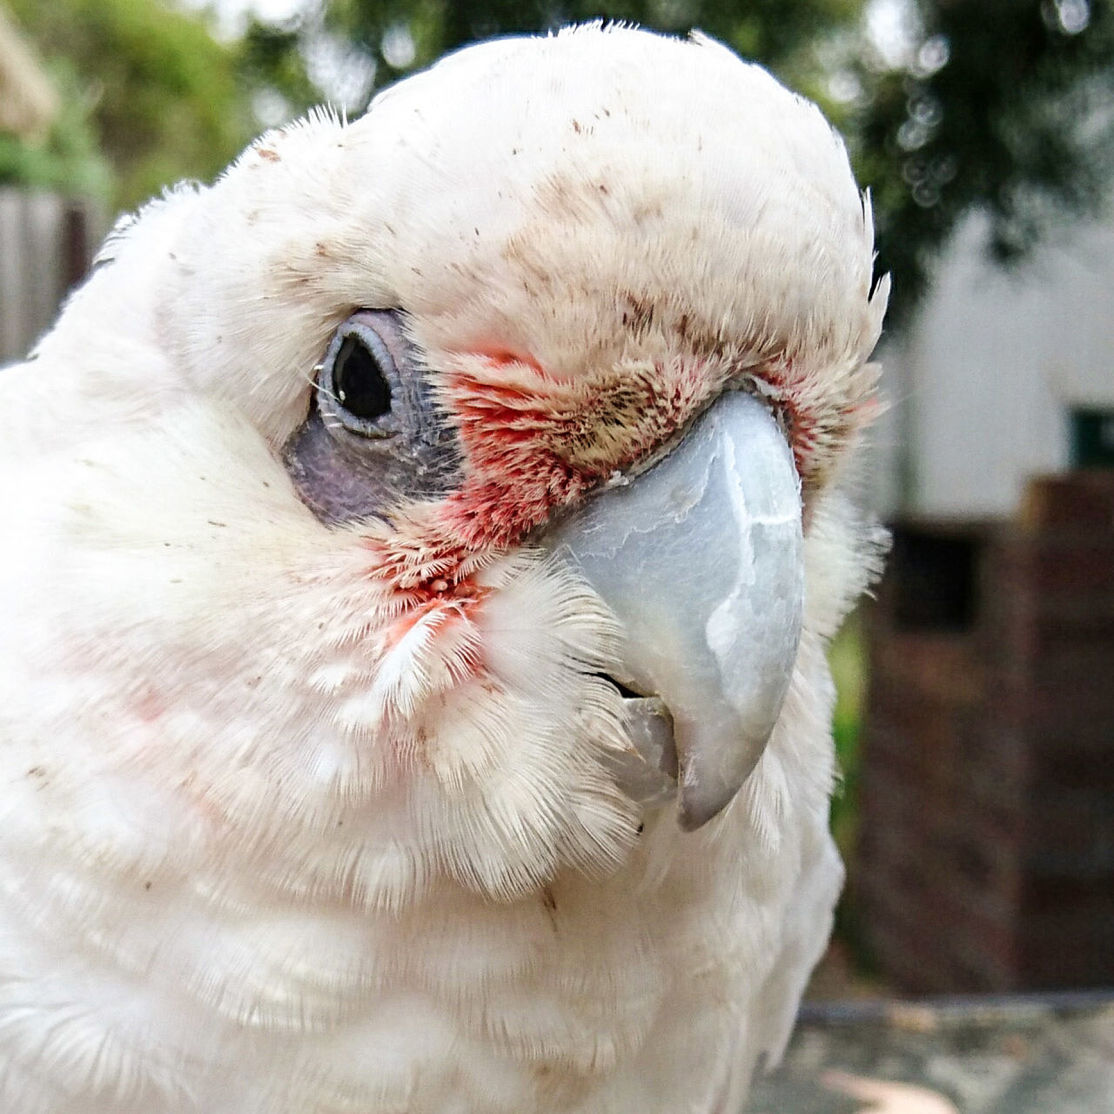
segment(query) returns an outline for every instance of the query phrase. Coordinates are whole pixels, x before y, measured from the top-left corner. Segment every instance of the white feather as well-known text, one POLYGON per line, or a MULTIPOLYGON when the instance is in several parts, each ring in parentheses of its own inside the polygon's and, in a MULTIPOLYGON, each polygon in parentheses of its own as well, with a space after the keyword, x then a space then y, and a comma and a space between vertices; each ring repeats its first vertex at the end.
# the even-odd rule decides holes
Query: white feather
POLYGON ((8 530, 0 554, 0 723, 5 783, 0 815, 0 1108, 27 1114, 359 1114, 725 1112, 735 1108, 758 1057, 780 1053, 806 975, 824 944, 841 872, 825 825, 834 761, 828 726, 832 696, 822 645, 871 572, 869 532, 834 495, 820 494, 806 547, 808 598, 804 639, 783 715, 764 758, 727 814, 687 836, 667 810, 642 817, 607 775, 605 751, 623 746, 619 697, 594 674, 615 662, 614 623, 588 589, 527 551, 476 560, 484 606, 436 605, 399 640, 388 637, 399 606, 369 571, 369 543, 390 537, 386 523, 326 531, 297 500, 275 452, 306 414, 310 375, 337 324, 358 306, 402 306, 430 369, 447 374, 485 345, 528 352, 558 380, 601 366, 647 370, 672 359, 678 324, 715 342, 715 360, 755 369, 774 352, 801 371, 800 388, 837 408, 864 398, 885 295, 871 296, 871 229, 838 140, 815 109, 715 44, 588 28, 544 40, 506 40, 463 52, 380 96, 366 118, 349 125, 323 114, 260 139, 214 187, 172 191, 111 237, 102 264, 28 362, 4 372, 0 496, 8 530), (614 308, 629 291, 648 292, 661 312, 640 331, 617 328, 614 308))

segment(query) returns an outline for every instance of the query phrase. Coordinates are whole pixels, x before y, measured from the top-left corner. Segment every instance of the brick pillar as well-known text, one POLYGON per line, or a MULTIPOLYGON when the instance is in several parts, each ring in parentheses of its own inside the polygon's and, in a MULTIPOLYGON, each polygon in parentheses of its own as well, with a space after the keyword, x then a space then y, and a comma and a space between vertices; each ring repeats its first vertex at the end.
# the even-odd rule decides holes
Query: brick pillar
POLYGON ((907 522, 895 527, 895 549, 870 627, 871 682, 862 764, 861 839, 856 881, 859 921, 884 976, 909 992, 982 992, 1114 983, 1114 545, 1114 473, 1076 473, 1033 481, 1018 522, 1000 524, 907 522))

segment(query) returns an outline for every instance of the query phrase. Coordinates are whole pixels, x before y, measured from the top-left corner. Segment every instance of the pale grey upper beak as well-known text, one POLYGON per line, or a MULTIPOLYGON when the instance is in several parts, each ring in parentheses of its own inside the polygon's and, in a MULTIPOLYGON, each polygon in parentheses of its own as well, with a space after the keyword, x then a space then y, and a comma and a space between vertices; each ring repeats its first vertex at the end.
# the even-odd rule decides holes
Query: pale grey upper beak
POLYGON ((678 768, 681 825, 691 831, 708 821, 731 801, 760 758, 779 715, 796 659, 803 605, 802 523, 799 483, 789 446, 765 404, 742 392, 726 392, 696 423, 674 450, 642 475, 601 492, 547 535, 543 543, 573 563, 619 619, 625 634, 622 666, 614 678, 652 700, 628 701, 632 738, 652 768, 663 764, 669 741, 663 725, 671 715, 678 768))

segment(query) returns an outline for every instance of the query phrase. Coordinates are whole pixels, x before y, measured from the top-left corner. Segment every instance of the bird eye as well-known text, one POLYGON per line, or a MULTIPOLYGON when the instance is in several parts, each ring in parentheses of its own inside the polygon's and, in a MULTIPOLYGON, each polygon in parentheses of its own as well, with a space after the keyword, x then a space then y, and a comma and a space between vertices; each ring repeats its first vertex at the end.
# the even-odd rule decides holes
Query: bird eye
POLYGON ((335 334, 319 370, 317 404, 327 423, 365 437, 381 438, 395 433, 397 423, 392 420, 392 405, 399 378, 394 349, 399 339, 397 325, 388 314, 376 311, 360 311, 347 320, 335 334))
POLYGON ((391 409, 391 391, 382 369, 379 356, 368 348, 359 336, 349 335, 343 339, 332 368, 332 387, 338 401, 344 409, 358 418, 370 421, 382 416, 391 409))
POLYGON ((456 428, 439 407, 421 351, 408 334, 408 319, 400 308, 360 308, 339 324, 315 370, 315 390, 302 423, 291 433, 282 448, 282 460, 300 498, 321 521, 329 525, 374 517, 389 518, 391 510, 407 499, 435 499, 460 486, 462 479, 456 428))

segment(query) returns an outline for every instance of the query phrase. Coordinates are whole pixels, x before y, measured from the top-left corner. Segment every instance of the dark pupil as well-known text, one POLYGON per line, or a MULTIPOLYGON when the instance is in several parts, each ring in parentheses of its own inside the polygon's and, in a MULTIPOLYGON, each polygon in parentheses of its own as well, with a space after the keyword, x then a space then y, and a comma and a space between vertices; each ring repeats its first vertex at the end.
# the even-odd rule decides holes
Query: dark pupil
POLYGON ((371 420, 386 414, 391 409, 391 392, 375 356, 361 342, 357 336, 347 336, 342 343, 334 364, 333 373, 333 385, 338 401, 349 412, 359 418, 371 420))

